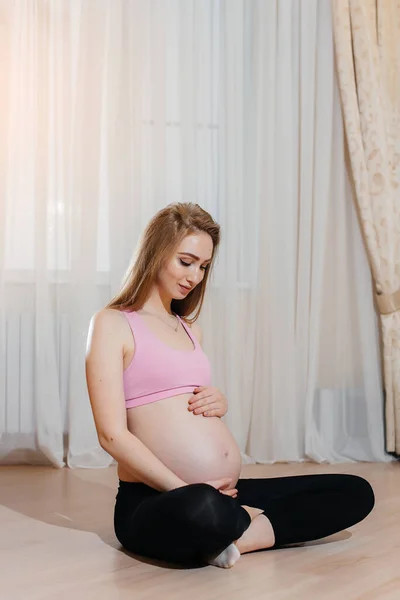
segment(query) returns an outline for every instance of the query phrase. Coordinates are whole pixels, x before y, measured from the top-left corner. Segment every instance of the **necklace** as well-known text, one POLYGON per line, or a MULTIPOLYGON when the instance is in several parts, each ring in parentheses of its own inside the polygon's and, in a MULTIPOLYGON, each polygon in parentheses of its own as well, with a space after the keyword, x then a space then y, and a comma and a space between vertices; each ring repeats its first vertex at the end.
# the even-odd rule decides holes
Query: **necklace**
POLYGON ((157 318, 163 322, 165 324, 170 327, 176 332, 178 331, 179 324, 179 320, 177 316, 175 314, 174 317, 176 320, 176 326, 166 322, 163 318, 156 314, 148 311, 147 310, 142 308, 142 312, 144 312, 157 318))

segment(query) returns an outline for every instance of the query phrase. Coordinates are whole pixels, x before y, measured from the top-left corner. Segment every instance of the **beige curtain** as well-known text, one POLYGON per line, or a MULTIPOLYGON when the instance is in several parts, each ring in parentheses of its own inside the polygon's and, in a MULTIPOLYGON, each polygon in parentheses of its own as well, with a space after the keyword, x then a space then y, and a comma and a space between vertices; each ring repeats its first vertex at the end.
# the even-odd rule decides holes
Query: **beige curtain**
POLYGON ((382 326, 384 381, 386 396, 386 451, 400 453, 400 187, 400 0, 333 0, 333 21, 338 77, 356 200, 375 285, 376 298, 382 326))

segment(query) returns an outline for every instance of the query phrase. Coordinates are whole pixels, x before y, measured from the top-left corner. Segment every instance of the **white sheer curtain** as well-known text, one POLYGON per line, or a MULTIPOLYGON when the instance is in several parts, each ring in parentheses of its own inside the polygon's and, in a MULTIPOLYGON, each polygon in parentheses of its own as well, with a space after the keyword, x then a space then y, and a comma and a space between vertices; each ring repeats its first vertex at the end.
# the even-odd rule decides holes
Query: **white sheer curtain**
POLYGON ((226 393, 231 407, 225 419, 232 430, 247 462, 302 461, 388 460, 384 452, 379 343, 368 267, 354 210, 345 167, 342 121, 335 81, 329 0, 228 0, 23 0, 0 3, 0 193, 1 203, 0 226, 0 460, 4 462, 46 462, 88 467, 109 465, 111 460, 98 445, 85 385, 84 358, 89 317, 104 305, 118 288, 142 228, 158 209, 173 201, 195 201, 211 212, 222 226, 222 246, 201 319, 206 347, 214 367, 214 383, 226 393))

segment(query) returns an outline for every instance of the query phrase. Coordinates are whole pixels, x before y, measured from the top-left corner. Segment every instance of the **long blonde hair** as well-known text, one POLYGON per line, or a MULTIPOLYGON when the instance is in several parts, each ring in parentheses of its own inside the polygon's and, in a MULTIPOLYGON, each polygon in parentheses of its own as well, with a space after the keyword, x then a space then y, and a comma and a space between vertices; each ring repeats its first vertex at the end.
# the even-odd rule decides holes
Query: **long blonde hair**
POLYGON ((180 316, 186 317, 198 309, 192 319, 184 319, 189 323, 195 322, 199 316, 203 302, 207 283, 215 258, 220 239, 220 227, 207 212, 197 204, 191 203, 173 203, 160 210, 149 222, 140 240, 139 244, 126 273, 120 290, 108 304, 106 308, 135 311, 140 309, 146 301, 154 284, 159 271, 171 257, 173 253, 185 237, 190 234, 200 232, 206 232, 212 238, 213 246, 212 259, 205 272, 203 280, 182 300, 172 299, 171 309, 180 316))

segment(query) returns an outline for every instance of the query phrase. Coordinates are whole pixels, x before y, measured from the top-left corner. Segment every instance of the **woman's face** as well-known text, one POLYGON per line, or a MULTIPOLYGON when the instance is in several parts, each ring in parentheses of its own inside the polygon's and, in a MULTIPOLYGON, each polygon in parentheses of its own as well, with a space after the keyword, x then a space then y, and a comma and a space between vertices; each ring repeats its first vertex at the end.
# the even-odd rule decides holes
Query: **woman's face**
POLYGON ((203 280, 204 276, 212 257, 213 248, 213 244, 211 236, 203 231, 198 233, 187 235, 181 242, 170 260, 161 271, 158 277, 158 282, 161 286, 164 292, 174 299, 183 299, 203 280))

